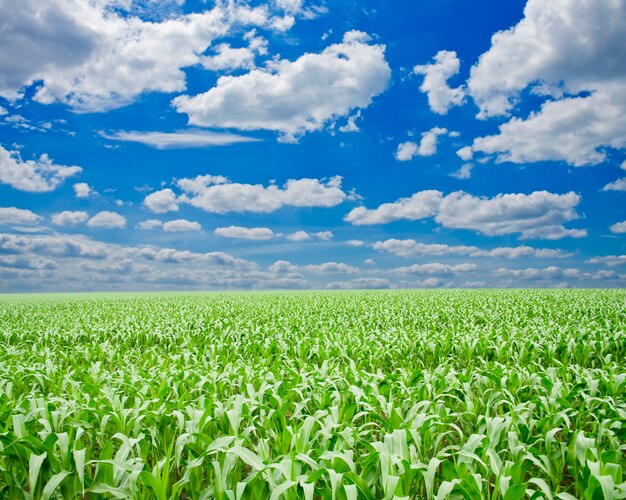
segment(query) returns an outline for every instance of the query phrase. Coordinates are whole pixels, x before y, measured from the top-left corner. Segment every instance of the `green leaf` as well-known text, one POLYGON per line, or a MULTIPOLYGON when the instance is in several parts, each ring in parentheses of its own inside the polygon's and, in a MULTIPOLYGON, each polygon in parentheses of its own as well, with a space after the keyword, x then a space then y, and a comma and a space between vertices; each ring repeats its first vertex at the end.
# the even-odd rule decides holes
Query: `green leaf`
POLYGON ((48 453, 43 453, 40 455, 31 454, 29 458, 29 488, 31 495, 35 495, 36 488, 42 464, 46 457, 48 453))
POLYGON ((61 483, 71 472, 65 470, 52 476, 48 482, 43 490, 41 498, 43 500, 49 500, 52 495, 57 488, 61 483))

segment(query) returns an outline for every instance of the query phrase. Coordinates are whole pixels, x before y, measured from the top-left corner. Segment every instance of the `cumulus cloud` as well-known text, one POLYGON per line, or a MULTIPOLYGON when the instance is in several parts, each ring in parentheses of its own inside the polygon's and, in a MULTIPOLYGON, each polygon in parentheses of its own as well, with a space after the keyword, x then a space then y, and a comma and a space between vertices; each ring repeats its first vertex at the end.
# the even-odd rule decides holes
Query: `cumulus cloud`
POLYGON ((42 103, 63 102, 83 111, 101 111, 127 104, 146 91, 179 92, 186 89, 184 68, 200 64, 203 58, 202 54, 214 40, 230 33, 237 26, 262 26, 271 28, 283 17, 274 15, 267 5, 252 7, 246 4, 229 0, 217 2, 212 8, 200 13, 181 15, 158 21, 146 21, 135 15, 123 15, 110 7, 119 7, 119 2, 78 0, 51 0, 44 3, 33 0, 24 0, 3 11, 3 23, 5 27, 0 34, 0 96, 15 98, 23 87, 37 81, 43 81, 34 98, 42 103))
POLYGON ((82 168, 77 166, 67 166, 57 165, 45 154, 41 155, 38 160, 23 160, 19 151, 9 151, 0 145, 0 183, 9 185, 18 190, 29 192, 49 192, 55 190, 66 178, 74 176, 82 172, 82 168))
POLYGON ((167 188, 150 194, 145 197, 143 203, 148 209, 155 213, 164 213, 178 210, 178 200, 176 195, 171 189, 167 188))
POLYGON ((298 266, 289 262, 285 260, 280 260, 273 263, 272 265, 268 266, 268 271, 275 273, 294 273, 298 271, 298 266))
POLYGON ((110 256, 110 247, 105 244, 91 240, 83 236, 71 235, 40 235, 32 236, 8 234, 0 234, 0 253, 19 254, 23 254, 31 252, 44 255, 59 256, 73 258, 102 259, 110 256))
POLYGON ((269 62, 266 67, 253 70, 241 76, 223 76, 218 79, 216 86, 204 93, 193 96, 183 95, 173 99, 173 105, 177 111, 188 114, 190 124, 209 127, 232 128, 243 130, 269 130, 279 132, 285 141, 294 141, 305 133, 322 129, 328 123, 349 114, 355 109, 368 107, 373 97, 384 91, 390 78, 390 69, 385 59, 385 46, 370 43, 370 36, 361 32, 353 31, 346 33, 342 43, 331 45, 319 54, 306 53, 295 61, 277 60, 269 62))
POLYGON ((610 226, 609 227, 610 231, 615 234, 622 234, 626 233, 626 220, 624 221, 615 223, 610 226))
POLYGON ((595 264, 601 264, 606 265, 611 267, 615 267, 623 265, 626 265, 626 255, 608 255, 606 256, 601 256, 592 258, 586 261, 586 263, 595 264))
POLYGON ((221 133, 206 131, 181 131, 169 133, 163 132, 118 131, 110 134, 101 134, 105 138, 112 141, 135 142, 159 149, 170 149, 197 148, 215 146, 220 146, 257 141, 257 139, 240 135, 227 133, 221 133))
POLYGON ((366 245, 365 241, 354 239, 344 242, 348 245, 354 247, 361 247, 366 245))
POLYGON ((262 227, 249 228, 236 226, 230 226, 226 227, 217 227, 214 232, 215 234, 223 237, 230 238, 253 240, 267 240, 274 237, 274 233, 271 229, 262 227))
POLYGON ((500 277, 512 277, 525 280, 535 280, 539 279, 544 280, 550 280, 568 278, 577 278, 581 276, 581 270, 574 268, 563 268, 556 266, 551 266, 539 269, 537 268, 513 269, 509 268, 500 268, 494 271, 493 275, 500 277))
POLYGON ((52 270, 57 269, 58 265, 54 260, 33 256, 16 256, 12 255, 10 256, 0 256, 0 266, 17 269, 34 270, 52 270))
POLYGON ((430 130, 423 133, 419 145, 411 141, 399 144, 395 156, 398 161, 410 161, 415 156, 433 156, 437 151, 438 137, 448 133, 448 129, 437 127, 435 127, 430 130))
POLYGON ((52 215, 51 220, 53 224, 61 226, 70 226, 85 223, 89 217, 87 213, 83 211, 63 211, 52 215))
POLYGON ((243 37, 248 42, 246 47, 240 47, 236 48, 227 43, 222 43, 216 46, 212 54, 201 58, 201 65, 206 69, 214 71, 230 71, 238 69, 250 69, 254 68, 256 55, 267 55, 267 41, 263 37, 257 36, 255 30, 252 30, 243 37))
POLYGON ((550 98, 526 119, 514 118, 500 126, 498 135, 475 139, 473 150, 497 155, 498 160, 520 163, 548 160, 562 160, 574 166, 598 164, 606 159, 605 147, 626 148, 626 70, 623 62, 626 58, 625 35, 626 4, 624 0, 587 2, 528 0, 523 19, 512 28, 496 33, 492 38, 491 47, 472 69, 468 84, 469 91, 480 110, 479 118, 510 114, 524 89, 530 88, 532 92, 550 98))
MULTIPOLYGON (((221 176, 199 176, 192 179, 180 179, 176 184, 184 193, 178 201, 187 203, 212 213, 243 212, 268 213, 273 212, 285 206, 304 207, 334 207, 349 197, 341 188, 342 179, 338 176, 327 179, 290 179, 281 187, 274 184, 267 185, 234 183, 221 176)), ((156 207, 162 210, 172 210, 176 205, 176 197, 171 189, 166 189, 148 196, 144 202, 149 208, 156 207)))
POLYGON ((358 268, 348 265, 344 263, 332 262, 326 262, 326 263, 311 265, 306 265, 301 267, 302 270, 318 274, 354 274, 359 272, 358 268))
POLYGON ((288 235, 287 234, 287 239, 291 241, 296 241, 296 242, 309 240, 312 237, 305 231, 300 230, 295 232, 288 235))
POLYGON ((126 227, 127 221, 125 217, 115 212, 109 211, 101 211, 91 217, 87 223, 88 226, 98 228, 112 229, 115 228, 122 228, 126 227))
MULTIPOLYGON (((626 191, 626 177, 619 178, 615 181, 608 184, 603 187, 602 191, 626 191)), ((626 170, 626 160, 620 166, 621 170, 626 170)))
POLYGON ((321 232, 316 232, 312 235, 324 241, 328 241, 332 239, 334 235, 331 231, 319 231, 321 232))
POLYGON ((442 50, 437 53, 434 58, 434 63, 423 65, 418 65, 414 67, 414 73, 420 75, 424 75, 423 81, 420 87, 421 91, 427 94, 429 105, 432 111, 439 114, 446 114, 451 107, 463 104, 465 99, 465 90, 463 87, 451 88, 447 82, 460 71, 460 62, 455 51, 442 50))
POLYGON ((163 222, 161 220, 155 219, 149 219, 138 223, 136 227, 141 230, 152 230, 157 228, 161 228, 163 226, 163 222))
POLYGON ((75 183, 73 186, 74 193, 77 198, 87 198, 96 194, 97 194, 95 190, 86 183, 82 182, 80 183, 75 183))
POLYGON ((450 174, 451 177, 454 177, 458 179, 467 179, 471 177, 471 173, 473 169, 474 165, 471 163, 465 163, 456 171, 450 174))
POLYGON ((626 177, 621 177, 623 178, 617 179, 617 180, 607 184, 603 187, 602 191, 626 191, 626 177))
POLYGON ((39 223, 42 219, 42 217, 27 209, 21 209, 14 207, 0 207, 0 225, 11 226, 30 226, 39 223))
POLYGON ((330 231, 323 231, 319 232, 311 233, 301 230, 292 233, 287 235, 286 238, 291 241, 296 241, 296 242, 309 240, 314 237, 326 241, 331 240, 334 234, 330 231))
POLYGON ((360 225, 383 224, 402 219, 409 220, 418 220, 434 216, 440 206, 443 195, 440 191, 431 190, 417 192, 409 198, 401 198, 395 202, 381 204, 377 209, 368 209, 364 207, 357 207, 350 211, 343 219, 355 225, 360 225))
POLYGON ((402 198, 392 203, 385 203, 374 209, 358 207, 349 212, 344 219, 356 225, 382 224, 400 220, 416 220, 434 217, 436 222, 447 228, 464 229, 471 229, 490 236, 506 234, 519 233, 521 239, 559 239, 565 237, 579 238, 588 235, 585 229, 567 229, 562 224, 579 218, 576 208, 580 202, 580 196, 572 192, 561 195, 543 191, 537 191, 530 194, 499 194, 492 198, 479 197, 460 191, 445 196, 439 191, 429 190, 415 193, 409 198, 402 198))
POLYGON ((201 225, 197 222, 184 219, 178 219, 169 221, 163 223, 162 227, 164 232, 194 232, 201 231, 202 229, 201 225))
POLYGON ((430 275, 454 275, 462 273, 473 272, 478 270, 478 266, 475 264, 466 263, 453 265, 440 263, 428 263, 426 264, 416 264, 409 266, 396 268, 391 271, 397 274, 407 274, 430 275))
POLYGON ((537 191, 530 194, 499 194, 492 198, 478 197, 462 192, 455 192, 443 198, 435 219, 439 223, 448 228, 471 229, 487 235, 497 235, 515 233, 521 233, 521 238, 558 239, 568 236, 577 238, 586 236, 586 230, 566 229, 562 224, 578 218, 576 208, 582 199, 578 194, 571 192, 561 195, 543 191, 537 191))
POLYGON ((268 267, 268 271, 279 274, 292 273, 296 273, 300 271, 304 271, 319 275, 334 274, 355 274, 359 272, 359 269, 344 263, 334 262, 327 262, 320 264, 312 264, 300 266, 284 260, 279 260, 268 267))
POLYGON ((524 258, 528 257, 545 258, 565 258, 573 254, 556 249, 546 249, 534 248, 529 246, 507 247, 498 247, 488 250, 473 246, 422 243, 412 239, 389 239, 374 243, 373 248, 378 251, 384 251, 402 257, 411 257, 449 255, 463 255, 473 257, 488 257, 510 259, 524 258))

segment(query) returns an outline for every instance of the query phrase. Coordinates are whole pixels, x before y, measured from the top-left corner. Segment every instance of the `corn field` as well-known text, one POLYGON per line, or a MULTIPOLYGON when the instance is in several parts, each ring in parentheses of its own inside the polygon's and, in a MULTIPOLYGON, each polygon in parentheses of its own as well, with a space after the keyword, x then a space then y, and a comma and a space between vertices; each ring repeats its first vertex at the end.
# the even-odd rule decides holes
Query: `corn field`
POLYGON ((0 497, 15 499, 81 498, 318 499, 588 499, 626 498, 626 290, 296 292, 165 295, 0 298, 0 497))

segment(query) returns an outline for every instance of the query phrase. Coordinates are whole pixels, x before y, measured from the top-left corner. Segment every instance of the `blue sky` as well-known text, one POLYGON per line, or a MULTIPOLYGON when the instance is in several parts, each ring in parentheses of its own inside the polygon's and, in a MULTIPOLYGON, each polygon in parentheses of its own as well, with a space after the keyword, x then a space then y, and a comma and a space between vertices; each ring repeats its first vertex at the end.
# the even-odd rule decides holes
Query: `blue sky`
POLYGON ((587 2, 529 0, 408 2, 273 0, 267 1, 25 0, 17 5, 0 0, 0 291, 174 290, 188 289, 504 287, 624 287, 626 277, 626 0, 587 2))

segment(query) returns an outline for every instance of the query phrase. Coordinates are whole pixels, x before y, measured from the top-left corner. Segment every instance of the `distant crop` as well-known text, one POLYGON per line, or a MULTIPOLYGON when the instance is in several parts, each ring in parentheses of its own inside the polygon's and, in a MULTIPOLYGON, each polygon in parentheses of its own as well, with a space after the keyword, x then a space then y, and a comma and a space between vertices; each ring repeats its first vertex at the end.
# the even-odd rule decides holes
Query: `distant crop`
POLYGON ((0 497, 37 499, 82 497, 95 498, 339 499, 446 498, 515 500, 525 498, 594 499, 626 498, 626 291, 523 291, 443 291, 264 293, 0 300, 0 497))

